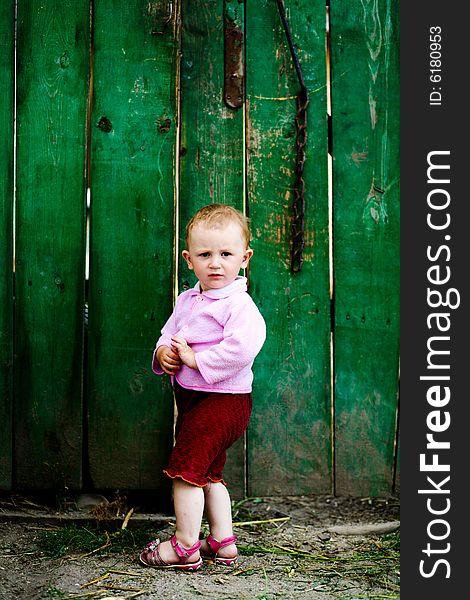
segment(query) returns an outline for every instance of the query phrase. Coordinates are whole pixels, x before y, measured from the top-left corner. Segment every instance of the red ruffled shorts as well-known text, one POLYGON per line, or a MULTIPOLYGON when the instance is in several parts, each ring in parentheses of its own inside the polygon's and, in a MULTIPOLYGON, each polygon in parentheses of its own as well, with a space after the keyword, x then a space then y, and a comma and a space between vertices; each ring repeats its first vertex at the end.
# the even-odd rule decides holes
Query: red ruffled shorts
POLYGON ((248 425, 252 408, 252 394, 230 394, 196 391, 183 388, 174 379, 174 389, 178 413, 175 432, 175 444, 170 457, 168 466, 163 472, 171 478, 179 478, 199 487, 205 486, 210 482, 224 482, 222 473, 226 460, 226 450, 238 439, 242 436, 248 425))

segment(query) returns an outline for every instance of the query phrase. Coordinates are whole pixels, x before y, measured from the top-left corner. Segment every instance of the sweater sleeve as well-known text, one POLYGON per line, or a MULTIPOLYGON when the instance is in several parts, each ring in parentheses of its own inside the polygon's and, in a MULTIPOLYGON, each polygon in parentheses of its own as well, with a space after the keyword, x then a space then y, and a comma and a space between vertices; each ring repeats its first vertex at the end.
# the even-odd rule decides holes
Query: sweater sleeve
POLYGON ((211 385, 229 378, 245 367, 252 364, 263 345, 266 337, 266 328, 264 320, 251 298, 249 303, 245 303, 235 306, 224 327, 222 340, 208 349, 195 354, 196 364, 201 375, 207 384, 211 385))

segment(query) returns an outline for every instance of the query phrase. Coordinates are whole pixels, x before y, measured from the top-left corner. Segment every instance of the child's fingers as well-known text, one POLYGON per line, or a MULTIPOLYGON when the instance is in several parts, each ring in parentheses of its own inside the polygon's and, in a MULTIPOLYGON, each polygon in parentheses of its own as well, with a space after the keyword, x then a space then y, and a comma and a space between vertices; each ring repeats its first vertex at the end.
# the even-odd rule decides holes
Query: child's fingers
POLYGON ((178 364, 181 362, 178 354, 176 353, 172 353, 172 355, 168 355, 165 357, 165 361, 170 364, 178 364))
POLYGON ((171 347, 173 348, 168 348, 162 357, 162 360, 167 361, 172 361, 176 364, 181 364, 181 360, 178 353, 176 347, 171 347))
POLYGON ((166 373, 171 375, 174 372, 178 370, 179 370, 180 366, 179 364, 172 364, 164 363, 162 366, 163 371, 166 373))
POLYGON ((181 368, 182 361, 177 352, 173 348, 173 350, 167 346, 160 356, 159 359, 160 366, 164 373, 170 375, 174 375, 175 372, 181 368))
POLYGON ((177 358, 167 357, 164 362, 169 366, 176 366, 180 364, 181 362, 181 360, 177 354, 177 358))

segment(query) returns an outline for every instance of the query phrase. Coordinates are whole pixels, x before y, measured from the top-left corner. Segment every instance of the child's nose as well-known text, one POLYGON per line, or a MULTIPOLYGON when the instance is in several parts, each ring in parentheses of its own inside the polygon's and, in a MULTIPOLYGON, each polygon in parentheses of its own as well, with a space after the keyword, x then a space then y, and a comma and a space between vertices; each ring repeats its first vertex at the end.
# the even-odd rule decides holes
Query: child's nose
POLYGON ((220 265, 220 257, 216 256, 211 257, 210 266, 212 268, 218 268, 220 265))

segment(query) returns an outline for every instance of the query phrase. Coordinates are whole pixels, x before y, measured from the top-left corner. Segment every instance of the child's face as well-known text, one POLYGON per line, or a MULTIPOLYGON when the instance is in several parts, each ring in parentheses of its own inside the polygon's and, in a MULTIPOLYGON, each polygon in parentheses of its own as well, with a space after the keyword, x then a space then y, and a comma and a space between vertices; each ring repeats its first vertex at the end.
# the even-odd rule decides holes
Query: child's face
POLYGON ((219 228, 208 228, 201 224, 197 225, 192 229, 188 243, 189 249, 181 252, 190 269, 194 271, 201 285, 203 291, 221 288, 233 282, 239 273, 240 269, 246 267, 253 253, 251 248, 246 249, 240 226, 235 223, 229 223, 219 228))

